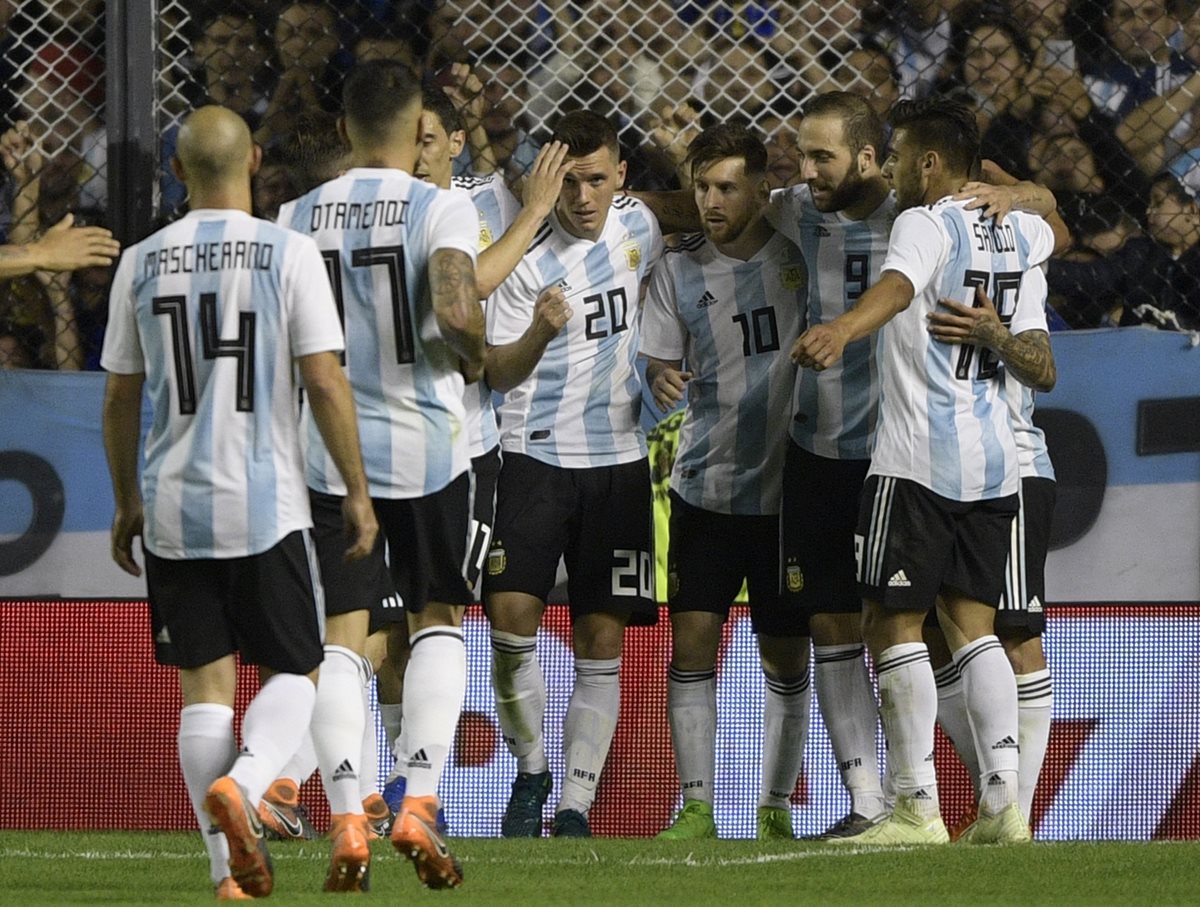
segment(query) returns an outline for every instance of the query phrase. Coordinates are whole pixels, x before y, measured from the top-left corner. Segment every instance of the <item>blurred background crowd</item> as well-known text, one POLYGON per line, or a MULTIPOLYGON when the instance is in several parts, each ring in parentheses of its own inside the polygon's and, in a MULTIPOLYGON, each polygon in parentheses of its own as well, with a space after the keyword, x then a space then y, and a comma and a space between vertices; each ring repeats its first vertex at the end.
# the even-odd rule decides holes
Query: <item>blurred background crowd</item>
MULTIPOLYGON (((1187 332, 1200 327, 1200 0, 554 0, 146 0, 158 3, 157 101, 160 135, 157 210, 163 222, 186 210, 186 196, 168 168, 179 120, 201 103, 220 103, 244 115, 266 155, 254 189, 259 215, 273 218, 281 203, 307 189, 295 175, 296 156, 338 113, 341 81, 355 62, 382 57, 402 61, 445 90, 462 112, 469 137, 457 170, 480 175, 500 171, 517 190, 555 113, 582 106, 619 123, 633 189, 670 188, 690 136, 707 123, 741 117, 760 129, 771 151, 771 180, 779 187, 802 180, 794 136, 807 99, 831 88, 863 93, 882 115, 897 99, 949 93, 974 105, 984 137, 984 154, 1014 175, 1052 188, 1074 237, 1074 249, 1048 266, 1056 329, 1132 325, 1187 332)), ((71 211, 77 222, 103 224, 118 199, 108 197, 105 68, 122 64, 105 56, 105 4, 100 0, 0 0, 0 104, 4 104, 0 240, 24 244, 71 211)), ((108 269, 95 268, 61 275, 33 275, 0 285, 0 367, 96 369, 105 322, 108 269)))

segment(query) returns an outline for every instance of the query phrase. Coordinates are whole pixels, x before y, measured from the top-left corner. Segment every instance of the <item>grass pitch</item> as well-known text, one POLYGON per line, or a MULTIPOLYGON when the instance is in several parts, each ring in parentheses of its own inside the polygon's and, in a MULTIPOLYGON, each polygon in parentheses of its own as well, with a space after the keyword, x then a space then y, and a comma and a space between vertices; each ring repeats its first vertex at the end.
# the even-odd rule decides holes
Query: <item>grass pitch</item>
MULTIPOLYGON (((957 846, 885 850, 744 841, 664 842, 614 839, 509 841, 459 838, 451 843, 464 865, 465 886, 453 892, 428 892, 420 886, 411 867, 383 841, 373 844, 371 899, 410 904, 519 905, 737 907, 744 905, 938 904, 947 905, 1159 905, 1200 903, 1195 867, 1200 864, 1200 842, 1110 843, 1048 843, 1006 848, 957 846)), ((213 901, 199 835, 182 833, 26 832, 0 831, 0 903, 16 905, 64 904, 207 904, 213 901)), ((329 904, 332 896, 320 892, 328 857, 326 841, 272 845, 277 881, 271 901, 280 905, 329 904)))

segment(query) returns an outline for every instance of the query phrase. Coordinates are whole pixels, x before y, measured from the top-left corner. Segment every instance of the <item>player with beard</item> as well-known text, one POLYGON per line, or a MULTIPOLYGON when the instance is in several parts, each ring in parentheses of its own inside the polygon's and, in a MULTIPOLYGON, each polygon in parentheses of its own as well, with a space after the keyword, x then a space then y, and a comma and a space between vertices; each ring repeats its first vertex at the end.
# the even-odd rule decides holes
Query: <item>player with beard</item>
POLYGON ((931 756, 937 695, 921 625, 934 603, 964 685, 964 694, 981 766, 982 803, 972 839, 976 844, 1029 841, 1029 830, 1018 804, 1017 690, 1012 671, 994 631, 995 609, 1003 591, 1010 528, 1017 509, 1018 455, 1002 382, 1009 370, 1024 383, 1041 387, 1052 360, 1043 330, 1015 338, 1003 323, 1023 323, 1022 278, 1068 239, 1057 217, 1053 228, 1040 217, 1008 208, 1015 201, 1053 218, 1054 198, 1043 190, 1007 192, 965 185, 978 166, 979 134, 972 112, 962 104, 936 100, 899 103, 890 115, 896 132, 884 172, 895 188, 898 214, 880 279, 842 316, 806 330, 792 351, 797 364, 820 371, 839 361, 846 346, 890 324, 881 346, 882 380, 880 419, 859 520, 859 580, 864 602, 863 630, 877 668, 896 804, 888 819, 863 832, 856 840, 878 844, 946 843, 931 756), (935 342, 929 320, 950 295, 953 314, 968 321, 969 335, 952 344, 935 342), (994 309, 982 295, 986 289, 997 301, 994 309))
MULTIPOLYGON (((855 577, 854 532, 860 491, 867 469, 878 404, 878 373, 874 338, 851 345, 838 367, 821 372, 802 370, 796 374, 784 470, 781 532, 782 536, 784 597, 805 612, 813 641, 818 702, 851 803, 849 812, 825 833, 837 837, 857 834, 881 819, 885 811, 876 746, 877 713, 859 629, 861 606, 855 577)), ((883 125, 863 98, 844 92, 829 92, 809 103, 798 132, 803 184, 773 191, 765 215, 769 224, 802 249, 808 270, 807 325, 823 324, 846 311, 879 276, 895 206, 877 159, 883 142, 883 125)), ((689 192, 638 194, 651 206, 668 232, 701 227, 689 192)))
POLYGON ((713 806, 716 730, 716 663, 723 625, 744 578, 749 586, 751 615, 766 678, 764 762, 757 817, 758 838, 793 838, 789 800, 799 774, 810 716, 808 647, 802 615, 779 595, 779 511, 787 416, 794 373, 790 361, 780 352, 800 330, 805 306, 806 273, 801 251, 762 219, 768 201, 767 150, 760 139, 742 126, 718 125, 705 130, 690 144, 688 162, 704 235, 687 235, 653 274, 643 317, 642 355, 647 358, 646 376, 659 407, 667 412, 687 395, 687 408, 671 478, 671 517, 668 602, 672 621, 672 654, 668 677, 668 713, 684 804, 674 823, 658 837, 674 840, 716 837, 713 806))

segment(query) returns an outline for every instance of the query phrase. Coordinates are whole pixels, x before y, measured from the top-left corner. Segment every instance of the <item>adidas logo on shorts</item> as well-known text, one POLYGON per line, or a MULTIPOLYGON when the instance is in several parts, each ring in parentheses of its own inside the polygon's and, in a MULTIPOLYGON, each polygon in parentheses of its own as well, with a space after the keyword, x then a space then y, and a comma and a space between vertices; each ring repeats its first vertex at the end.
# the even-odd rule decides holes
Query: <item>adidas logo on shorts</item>
POLYGON ((907 577, 904 570, 902 569, 891 576, 887 583, 888 587, 911 587, 911 582, 907 577))

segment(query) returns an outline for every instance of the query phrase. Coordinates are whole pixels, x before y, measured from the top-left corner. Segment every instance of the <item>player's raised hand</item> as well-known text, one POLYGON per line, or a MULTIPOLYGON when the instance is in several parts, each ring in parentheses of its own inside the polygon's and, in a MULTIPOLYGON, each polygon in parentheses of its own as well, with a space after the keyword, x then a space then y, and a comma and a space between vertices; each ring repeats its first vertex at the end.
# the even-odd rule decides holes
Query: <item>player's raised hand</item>
POLYGON ((674 408, 683 398, 686 391, 686 383, 693 377, 693 373, 689 371, 683 371, 667 366, 658 371, 651 386, 652 395, 661 411, 666 412, 674 408))
POLYGON ((364 493, 356 495, 348 495, 343 499, 342 508, 344 526, 352 544, 345 550, 344 559, 349 562, 364 558, 372 551, 375 545, 379 528, 373 505, 369 496, 364 493))
POLYGON ((959 345, 978 344, 989 346, 994 339, 997 328, 1003 327, 993 303, 981 287, 976 287, 974 306, 969 306, 952 299, 939 299, 940 308, 927 316, 927 330, 936 339, 942 342, 959 345))
POLYGON ((545 217, 552 211, 560 193, 564 177, 573 164, 568 160, 569 147, 564 142, 555 141, 545 144, 540 148, 534 163, 522 181, 521 194, 523 206, 545 217))
POLYGON ((539 295, 535 303, 531 329, 535 336, 544 343, 547 343, 557 335, 573 315, 573 311, 566 301, 562 288, 556 285, 545 289, 539 295))
POLYGON ((117 507, 111 529, 111 550, 112 558, 123 571, 135 577, 141 576, 142 571, 133 554, 133 539, 142 535, 143 529, 143 511, 140 504, 127 508, 117 507))
POLYGON ((846 342, 843 332, 832 323, 814 325, 807 330, 796 340, 791 352, 791 359, 796 365, 819 371, 831 366, 841 358, 846 342))

